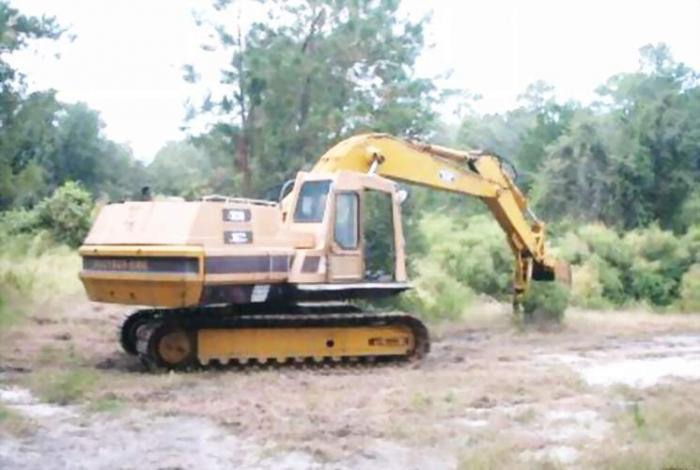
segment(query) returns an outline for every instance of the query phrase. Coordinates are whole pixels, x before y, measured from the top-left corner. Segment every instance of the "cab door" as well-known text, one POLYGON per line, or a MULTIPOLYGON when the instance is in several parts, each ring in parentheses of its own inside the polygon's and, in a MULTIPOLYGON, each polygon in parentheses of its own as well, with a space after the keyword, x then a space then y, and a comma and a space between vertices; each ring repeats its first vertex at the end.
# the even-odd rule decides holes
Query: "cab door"
POLYGON ((355 282, 363 279, 364 267, 363 251, 361 246, 360 227, 360 197, 357 191, 339 191, 335 193, 334 204, 331 247, 329 259, 329 274, 332 282, 355 282))

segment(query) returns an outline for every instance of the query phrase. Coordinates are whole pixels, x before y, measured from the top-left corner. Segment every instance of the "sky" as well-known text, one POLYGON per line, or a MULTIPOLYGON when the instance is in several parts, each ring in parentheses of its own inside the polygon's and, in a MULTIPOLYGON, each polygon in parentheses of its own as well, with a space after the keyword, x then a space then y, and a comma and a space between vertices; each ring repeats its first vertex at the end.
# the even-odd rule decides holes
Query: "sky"
MULTIPOLYGON (((666 42, 677 59, 700 71, 700 0, 462 0, 404 0, 400 14, 409 19, 416 19, 430 13, 432 17, 426 36, 428 46, 418 61, 417 74, 424 77, 449 76, 438 81, 439 85, 471 91, 482 96, 475 109, 481 113, 501 112, 517 106, 517 99, 527 85, 537 80, 544 80, 554 85, 560 99, 573 99, 586 103, 595 97, 594 90, 613 74, 637 69, 640 48, 646 44, 666 42)), ((10 4, 26 14, 56 16, 60 23, 69 28, 69 34, 58 42, 39 41, 10 60, 29 77, 30 89, 56 88, 59 99, 68 102, 83 101, 100 112, 108 138, 131 145, 137 158, 149 162, 165 142, 184 138, 185 101, 201 99, 209 87, 216 87, 218 72, 226 63, 226 56, 205 51, 200 46, 208 41, 204 30, 195 24, 193 12, 200 11, 206 0, 10 0, 10 4), (203 76, 199 85, 188 85, 182 78, 183 64, 194 64, 203 76)))

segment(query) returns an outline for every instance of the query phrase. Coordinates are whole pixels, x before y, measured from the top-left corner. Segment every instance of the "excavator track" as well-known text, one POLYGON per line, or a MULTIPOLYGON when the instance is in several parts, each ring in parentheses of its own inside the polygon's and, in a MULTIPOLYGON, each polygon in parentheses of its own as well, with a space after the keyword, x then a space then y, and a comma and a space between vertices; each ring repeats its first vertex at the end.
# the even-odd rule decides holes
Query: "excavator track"
POLYGON ((258 306, 252 308, 210 307, 190 309, 153 309, 136 312, 126 319, 121 334, 122 344, 127 352, 137 355, 143 364, 150 369, 186 370, 233 365, 243 366, 258 365, 330 365, 412 360, 420 358, 429 352, 429 339, 426 327, 417 319, 409 315, 364 313, 354 306, 347 304, 292 305, 273 309, 258 306))

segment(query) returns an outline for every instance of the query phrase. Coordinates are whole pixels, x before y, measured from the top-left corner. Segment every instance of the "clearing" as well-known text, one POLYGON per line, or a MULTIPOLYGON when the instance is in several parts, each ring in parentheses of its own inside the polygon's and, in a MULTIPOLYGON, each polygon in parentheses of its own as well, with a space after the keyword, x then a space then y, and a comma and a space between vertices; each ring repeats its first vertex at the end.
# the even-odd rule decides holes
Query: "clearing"
POLYGON ((135 359, 121 352, 114 334, 127 308, 96 305, 75 298, 70 308, 48 308, 2 335, 0 353, 0 468, 145 468, 278 468, 387 469, 539 467, 700 468, 700 416, 700 317, 636 312, 568 312, 565 326, 555 331, 519 331, 510 323, 509 306, 483 300, 459 323, 432 326, 433 352, 421 363, 388 366, 303 369, 287 368, 147 374, 135 359))

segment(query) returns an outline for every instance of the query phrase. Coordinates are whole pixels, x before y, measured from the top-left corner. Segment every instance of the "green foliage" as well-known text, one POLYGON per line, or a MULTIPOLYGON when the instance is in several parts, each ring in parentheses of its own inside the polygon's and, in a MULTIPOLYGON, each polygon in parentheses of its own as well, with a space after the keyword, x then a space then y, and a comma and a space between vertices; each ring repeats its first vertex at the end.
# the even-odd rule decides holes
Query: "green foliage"
POLYGON ((37 227, 47 230, 57 242, 66 244, 73 247, 78 247, 86 236, 90 228, 94 206, 90 194, 78 184, 73 182, 67 182, 55 191, 51 197, 44 200, 36 207, 37 227))
POLYGON ((673 223, 674 232, 683 233, 695 225, 700 226, 700 190, 696 189, 691 193, 683 203, 680 209, 675 216, 673 223))
POLYGON ((126 195, 131 184, 137 185, 143 178, 143 166, 136 162, 127 148, 109 141, 101 135, 102 124, 97 113, 82 103, 67 104, 57 101, 54 91, 40 91, 26 94, 25 77, 4 60, 11 53, 25 48, 35 39, 56 39, 64 32, 53 18, 27 16, 9 6, 7 0, 0 3, 0 210, 31 207, 66 181, 79 181, 96 196, 102 194, 119 199, 126 195))
POLYGON ((81 291, 82 287, 78 277, 78 271, 80 267, 80 258, 75 251, 65 246, 57 246, 51 235, 44 231, 34 234, 28 233, 5 236, 0 240, 0 331, 20 320, 26 312, 38 306, 48 308, 56 297, 74 295, 81 291))
POLYGON ((504 298, 509 296, 513 262, 502 231, 494 219, 484 215, 473 216, 465 219, 458 219, 449 215, 433 213, 422 216, 419 227, 428 249, 424 256, 432 260, 460 282, 478 292, 482 292, 498 298, 504 298))
POLYGON ((496 222, 488 216, 480 215, 459 219, 446 214, 430 213, 424 215, 415 228, 420 232, 421 245, 423 249, 421 253, 411 252, 411 257, 415 260, 412 266, 414 290, 404 295, 404 307, 433 319, 457 319, 473 301, 475 297, 475 292, 484 293, 500 299, 508 299, 510 295, 513 263, 511 255, 502 232, 496 222))
POLYGON ((610 301, 603 296, 603 286, 600 278, 599 265, 600 258, 587 260, 579 266, 574 266, 572 274, 573 280, 571 294, 571 300, 573 304, 587 308, 598 309, 602 309, 610 306, 610 301))
POLYGON ((48 402, 63 405, 74 403, 84 398, 86 394, 96 386, 98 378, 95 372, 90 369, 76 369, 65 372, 43 372, 34 376, 34 387, 42 399, 48 402))
POLYGON ((557 282, 533 282, 525 296, 522 305, 526 320, 531 321, 549 323, 558 323, 562 321, 565 311, 569 304, 570 296, 569 288, 557 282))
POLYGON ((623 238, 614 231, 600 224, 581 225, 554 241, 561 257, 574 265, 572 301, 578 305, 594 308, 610 305, 619 306, 631 301, 645 302, 658 306, 668 306, 678 297, 681 278, 693 261, 699 242, 693 237, 694 231, 682 237, 676 236, 672 232, 663 230, 657 225, 628 232, 623 238))
MULTIPOLYGON (((525 308, 539 318, 560 319, 568 303, 590 309, 606 309, 632 303, 643 303, 660 307, 669 307, 676 302, 684 310, 697 309, 695 297, 698 268, 688 269, 694 263, 700 266, 697 257, 700 253, 700 227, 694 227, 685 235, 680 237, 655 225, 629 232, 622 238, 616 231, 601 224, 574 225, 550 239, 555 255, 572 264, 573 282, 570 290, 555 283, 544 282, 534 283, 525 308)), ((409 253, 413 261, 412 278, 419 289, 406 295, 416 309, 425 308, 433 314, 442 307, 447 311, 458 312, 458 302, 468 302, 477 293, 486 294, 501 300, 511 300, 513 263, 510 249, 505 242, 502 230, 490 216, 481 215, 459 218, 443 213, 423 214, 417 226, 420 236, 420 250, 409 253), (445 292, 463 292, 462 297, 445 295, 445 292)))
MULTIPOLYGON (((331 2, 304 1, 291 3, 278 0, 263 5, 267 18, 263 24, 255 22, 246 29, 242 24, 220 24, 229 2, 216 4, 211 18, 221 47, 231 57, 222 66, 222 88, 228 91, 222 96, 213 96, 191 114, 216 113, 220 120, 214 132, 225 143, 227 169, 234 167, 240 175, 244 196, 261 190, 292 176, 293 172, 309 166, 333 143, 354 133, 374 130, 407 136, 427 136, 435 126, 435 113, 431 105, 440 98, 431 80, 415 78, 413 70, 415 62, 423 48, 423 19, 413 23, 399 15, 399 1, 357 2, 344 0, 331 2)), ((190 66, 185 69, 185 78, 195 81, 198 73, 190 66)))
POLYGON ((365 275, 373 279, 380 279, 388 274, 394 272, 396 254, 394 236, 395 232, 393 221, 393 202, 391 194, 372 190, 365 190, 362 199, 362 226, 364 242, 365 275))
POLYGON ((209 176, 212 170, 211 165, 205 152, 191 143, 183 142, 169 142, 159 150, 154 159, 148 166, 147 171, 153 192, 159 194, 181 196, 188 198, 193 198, 213 193, 214 189, 209 184, 209 176))
POLYGON ((608 225, 627 229, 642 226, 656 220, 665 228, 675 227, 678 231, 691 224, 698 205, 688 196, 700 178, 700 135, 696 124, 700 114, 700 92, 694 72, 682 64, 674 62, 667 47, 660 45, 641 49, 641 64, 638 72, 613 76, 599 91, 603 103, 599 112, 583 109, 573 115, 569 129, 548 147, 549 155, 539 167, 536 185, 538 208, 547 218, 567 216, 585 220, 600 220, 608 225), (690 219, 683 221, 684 212, 690 219))
POLYGON ((678 303, 680 310, 684 312, 695 313, 700 313, 700 264, 693 264, 690 268, 682 277, 680 291, 680 297, 678 303))
POLYGON ((457 280, 447 272, 438 264, 429 259, 423 259, 418 262, 415 269, 417 276, 414 281, 414 288, 402 297, 400 303, 401 307, 417 314, 427 319, 435 320, 458 319, 474 299, 474 293, 470 288, 457 280))

